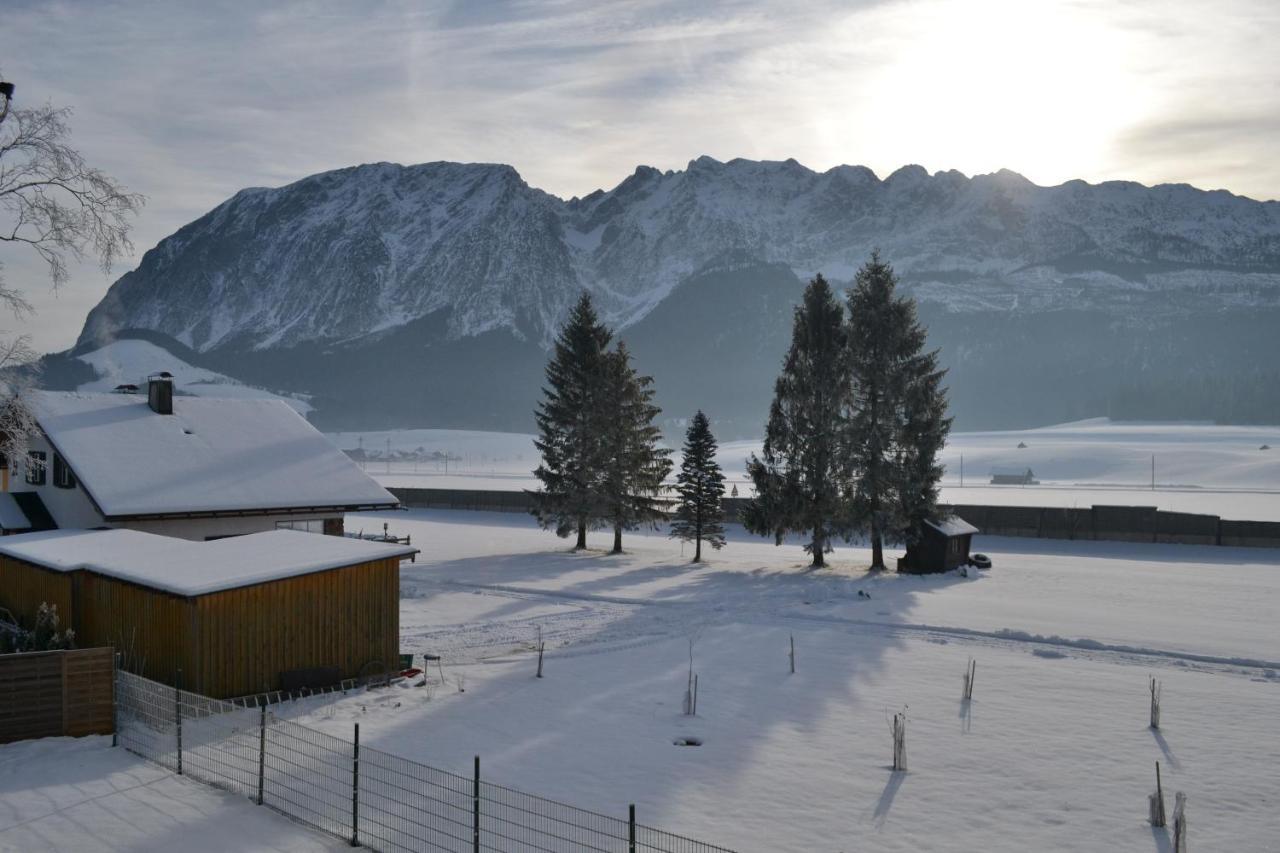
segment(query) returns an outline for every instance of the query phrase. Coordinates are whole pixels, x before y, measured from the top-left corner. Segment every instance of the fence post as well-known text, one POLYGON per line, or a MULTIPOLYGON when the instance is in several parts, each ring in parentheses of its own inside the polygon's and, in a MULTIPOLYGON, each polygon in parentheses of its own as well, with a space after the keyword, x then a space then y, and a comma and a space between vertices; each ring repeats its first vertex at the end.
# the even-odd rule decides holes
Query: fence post
POLYGON ((473 804, 473 853, 479 853, 480 849, 480 759, 477 754, 474 759, 473 804))
POLYGON ((264 799, 265 757, 265 738, 266 716, 266 705, 260 705, 260 726, 259 749, 258 778, 257 805, 263 805, 264 799))
POLYGON ((629 853, 636 853, 636 809, 635 804, 630 804, 629 809, 629 845, 628 849, 629 853))
POLYGON ((112 685, 112 723, 113 727, 112 738, 112 747, 118 747, 119 711, 119 687, 118 678, 121 653, 117 652, 113 656, 112 685))
POLYGON ((352 833, 349 846, 359 846, 358 835, 358 798, 359 776, 359 724, 355 722, 354 727, 353 756, 352 803, 352 833))
POLYGON ((180 696, 181 688, 181 668, 178 668, 175 681, 174 696, 174 703, 176 727, 177 765, 176 771, 178 775, 183 775, 182 742, 182 725, 181 702, 180 696))

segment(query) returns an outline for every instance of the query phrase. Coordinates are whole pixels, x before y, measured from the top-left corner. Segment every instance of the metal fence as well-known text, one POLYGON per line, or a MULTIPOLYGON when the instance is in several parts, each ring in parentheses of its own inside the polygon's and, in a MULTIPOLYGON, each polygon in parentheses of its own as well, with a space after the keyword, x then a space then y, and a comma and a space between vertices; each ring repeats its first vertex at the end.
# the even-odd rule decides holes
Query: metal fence
POLYGON ((368 848, 383 851, 443 851, 450 853, 579 853, 732 853, 726 849, 639 824, 632 805, 626 819, 599 814, 481 780, 479 757, 469 778, 360 745, 358 724, 351 742, 276 716, 268 705, 216 700, 120 671, 116 688, 116 738, 120 746, 176 772, 244 796, 306 824, 368 848))

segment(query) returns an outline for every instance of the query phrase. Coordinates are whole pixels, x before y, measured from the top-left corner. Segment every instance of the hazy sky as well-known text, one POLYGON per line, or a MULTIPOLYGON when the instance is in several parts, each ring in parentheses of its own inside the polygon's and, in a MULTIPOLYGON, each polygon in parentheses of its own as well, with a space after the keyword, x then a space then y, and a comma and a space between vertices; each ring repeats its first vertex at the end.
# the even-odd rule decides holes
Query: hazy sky
MULTIPOLYGON (((978 174, 1008 167, 1043 185, 1075 178, 1189 183, 1266 199, 1280 198, 1280 69, 1274 37, 1280 32, 1278 0, 908 0, 815 2, 567 2, 108 2, 10 3, 0 23, 0 75, 17 83, 19 103, 74 106, 73 138, 89 159, 150 200, 134 231, 138 254, 244 186, 279 185, 318 171, 364 162, 482 161, 511 163, 530 184, 566 197, 614 185, 641 164, 680 169, 695 156, 795 159, 814 169, 862 163, 883 176, 905 163, 978 174)), ((0 246, 9 282, 22 285, 40 312, 25 327, 43 350, 67 347, 110 281, 88 264, 55 296, 42 269, 19 249, 0 246)))

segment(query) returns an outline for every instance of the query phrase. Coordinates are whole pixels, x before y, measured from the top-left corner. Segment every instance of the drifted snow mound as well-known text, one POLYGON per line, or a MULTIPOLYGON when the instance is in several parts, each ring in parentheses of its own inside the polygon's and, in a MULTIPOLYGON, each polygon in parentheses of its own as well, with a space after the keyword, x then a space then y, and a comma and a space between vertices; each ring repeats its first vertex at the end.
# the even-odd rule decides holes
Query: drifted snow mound
POLYGON ((76 357, 96 370, 97 378, 74 389, 81 392, 108 392, 123 384, 135 384, 144 392, 148 374, 166 370, 173 375, 175 388, 179 393, 203 397, 243 399, 280 399, 305 416, 312 406, 302 397, 278 395, 264 389, 246 385, 231 377, 211 370, 190 365, 165 349, 147 340, 118 340, 76 357))

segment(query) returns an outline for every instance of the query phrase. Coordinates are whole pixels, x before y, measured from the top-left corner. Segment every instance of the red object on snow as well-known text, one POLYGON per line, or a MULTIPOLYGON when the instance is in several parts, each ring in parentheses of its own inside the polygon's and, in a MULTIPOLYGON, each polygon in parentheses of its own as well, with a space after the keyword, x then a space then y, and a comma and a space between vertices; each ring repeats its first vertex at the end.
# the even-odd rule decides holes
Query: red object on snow
POLYGON ((411 678, 422 674, 422 669, 414 667, 401 671, 400 675, 405 678, 411 678))

